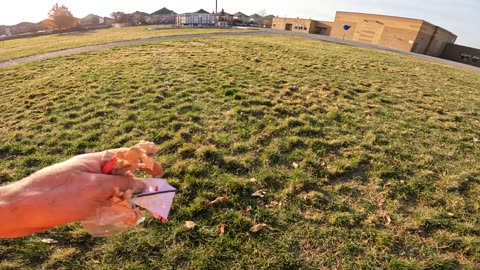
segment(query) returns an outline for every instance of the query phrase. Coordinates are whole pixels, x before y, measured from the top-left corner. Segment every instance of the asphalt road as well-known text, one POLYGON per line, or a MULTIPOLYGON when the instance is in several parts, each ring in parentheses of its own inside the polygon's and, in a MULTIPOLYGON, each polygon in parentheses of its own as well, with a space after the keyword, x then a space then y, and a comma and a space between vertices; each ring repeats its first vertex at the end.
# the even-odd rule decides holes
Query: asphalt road
POLYGON ((222 33, 204 34, 178 35, 174 36, 148 38, 116 42, 104 44, 87 46, 50 52, 30 56, 4 61, 0 61, 0 68, 6 68, 35 61, 48 59, 82 53, 101 49, 140 44, 162 41, 188 39, 225 36, 250 36, 273 35, 285 35, 302 37, 320 40, 345 45, 372 49, 389 52, 412 57, 459 68, 480 72, 480 68, 453 61, 414 53, 397 50, 374 45, 372 44, 364 43, 348 40, 344 40, 332 37, 313 34, 308 34, 289 31, 285 31, 269 29, 261 29, 257 32, 222 33))

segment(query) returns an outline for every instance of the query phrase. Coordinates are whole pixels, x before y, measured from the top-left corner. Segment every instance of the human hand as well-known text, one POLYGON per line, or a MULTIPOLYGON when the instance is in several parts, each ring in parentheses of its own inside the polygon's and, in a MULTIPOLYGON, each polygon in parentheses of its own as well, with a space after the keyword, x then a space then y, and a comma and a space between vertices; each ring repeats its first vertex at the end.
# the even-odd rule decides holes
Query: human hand
MULTIPOLYGON (((145 184, 140 180, 134 178, 131 174, 127 176, 117 176, 100 174, 102 167, 107 161, 103 159, 105 152, 78 155, 66 161, 43 169, 20 181, 0 188, 0 213, 2 220, 0 227, 0 237, 19 237, 46 230, 53 227, 75 221, 84 220, 94 215, 99 207, 110 206, 111 198, 114 194, 114 188, 118 187, 121 191, 131 190, 135 193, 139 193, 144 190, 145 184)), ((122 149, 109 151, 118 151, 122 149)))

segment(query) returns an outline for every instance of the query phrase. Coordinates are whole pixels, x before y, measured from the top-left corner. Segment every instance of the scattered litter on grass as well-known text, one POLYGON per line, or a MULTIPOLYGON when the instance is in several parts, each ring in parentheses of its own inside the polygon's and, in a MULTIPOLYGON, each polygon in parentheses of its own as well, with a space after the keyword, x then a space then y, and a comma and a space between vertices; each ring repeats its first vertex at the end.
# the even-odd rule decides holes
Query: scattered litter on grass
POLYGON ((263 198, 266 194, 268 191, 268 189, 263 189, 259 190, 252 194, 251 196, 255 197, 259 197, 263 198))

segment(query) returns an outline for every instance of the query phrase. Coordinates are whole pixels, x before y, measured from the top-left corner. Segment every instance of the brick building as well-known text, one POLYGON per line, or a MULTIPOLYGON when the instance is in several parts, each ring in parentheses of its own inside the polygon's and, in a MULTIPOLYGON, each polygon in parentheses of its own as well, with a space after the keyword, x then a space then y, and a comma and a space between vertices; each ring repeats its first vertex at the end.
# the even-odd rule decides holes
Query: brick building
POLYGON ((442 28, 422 20, 390 16, 339 11, 336 14, 334 22, 320 21, 308 19, 292 18, 281 18, 277 17, 273 19, 272 28, 275 29, 306 33, 319 34, 373 44, 389 48, 429 55, 438 57, 441 56, 447 44, 454 43, 457 36, 442 28), (347 31, 344 30, 343 25, 348 25, 352 27, 347 31))
POLYGON ((341 38, 345 35, 345 39, 347 39, 379 45, 385 47, 434 56, 438 57, 441 55, 447 44, 455 42, 457 36, 442 28, 422 20, 390 16, 370 14, 346 12, 337 12, 330 36, 341 38), (351 26, 351 30, 345 31, 342 26, 346 24, 351 26))
POLYGON ((306 33, 316 34, 329 35, 333 24, 333 22, 318 21, 310 19, 291 18, 287 18, 273 17, 271 29, 283 30, 306 33))
POLYGON ((454 61, 460 62, 474 66, 480 67, 480 49, 473 48, 454 44, 447 44, 447 45, 441 56, 441 58, 454 61))

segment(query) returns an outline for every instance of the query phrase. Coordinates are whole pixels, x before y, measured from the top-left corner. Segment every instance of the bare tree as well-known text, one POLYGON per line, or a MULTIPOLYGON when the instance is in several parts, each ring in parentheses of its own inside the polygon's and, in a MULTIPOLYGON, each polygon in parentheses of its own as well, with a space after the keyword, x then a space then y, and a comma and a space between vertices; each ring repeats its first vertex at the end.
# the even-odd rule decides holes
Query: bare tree
POLYGON ((263 17, 267 16, 267 11, 265 9, 261 9, 257 14, 263 17))

